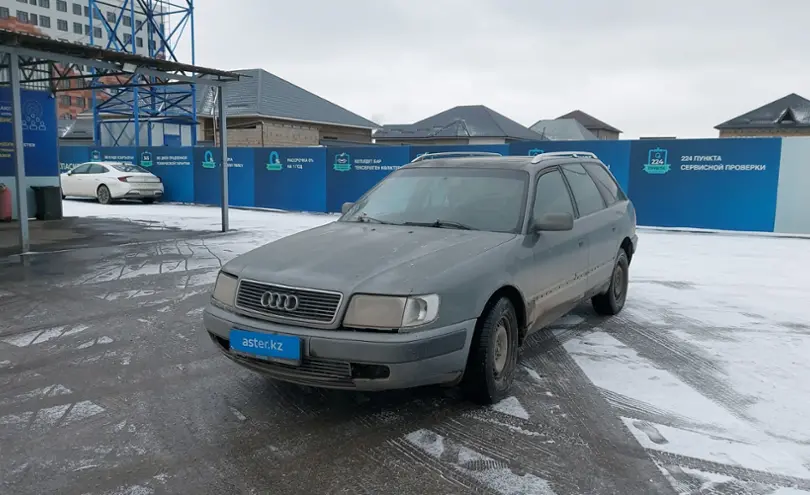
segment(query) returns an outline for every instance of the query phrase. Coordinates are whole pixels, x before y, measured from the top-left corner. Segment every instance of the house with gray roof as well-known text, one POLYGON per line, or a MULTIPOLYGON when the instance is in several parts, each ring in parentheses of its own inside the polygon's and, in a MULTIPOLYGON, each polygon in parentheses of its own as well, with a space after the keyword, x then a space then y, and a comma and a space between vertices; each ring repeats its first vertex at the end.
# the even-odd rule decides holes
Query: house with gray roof
POLYGON ((529 128, 531 130, 552 141, 572 141, 597 140, 597 136, 587 129, 575 119, 551 119, 547 120, 540 120, 529 128))
MULTIPOLYGON (((229 146, 259 147, 282 146, 311 146, 333 142, 367 144, 372 143, 372 133, 379 125, 349 110, 262 69, 234 70, 242 76, 239 81, 228 85, 225 91, 229 146)), ((218 108, 217 93, 212 87, 198 86, 197 101, 197 141, 201 144, 217 144, 219 133, 217 117, 218 108)), ((64 123, 69 127, 61 137, 63 144, 86 144, 87 139, 92 140, 92 112, 84 112, 73 123, 64 123)), ((182 145, 189 145, 184 138, 182 145)), ((128 145, 119 141, 119 145, 128 145)))
POLYGON ((606 123, 580 110, 575 110, 559 117, 555 120, 560 120, 573 119, 580 123, 583 127, 592 133, 598 140, 617 140, 622 131, 613 126, 606 123))
POLYGON ((435 145, 502 144, 518 141, 536 141, 543 140, 542 136, 518 123, 483 105, 458 106, 411 124, 399 125, 386 125, 374 132, 374 141, 379 144, 400 145, 414 144, 419 145, 435 145))
POLYGON ((719 137, 777 137, 810 136, 810 101, 797 94, 793 93, 715 126, 719 133, 719 137))

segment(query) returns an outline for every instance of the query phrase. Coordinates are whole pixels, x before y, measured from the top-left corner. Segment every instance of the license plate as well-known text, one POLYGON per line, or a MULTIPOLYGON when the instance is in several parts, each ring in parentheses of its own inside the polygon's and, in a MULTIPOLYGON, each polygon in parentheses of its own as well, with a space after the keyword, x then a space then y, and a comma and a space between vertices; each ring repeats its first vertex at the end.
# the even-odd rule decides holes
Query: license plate
POLYGON ((233 351, 251 356, 275 360, 281 360, 294 363, 300 363, 301 359, 301 341, 298 337, 246 331, 236 329, 232 329, 230 333, 230 346, 233 351))

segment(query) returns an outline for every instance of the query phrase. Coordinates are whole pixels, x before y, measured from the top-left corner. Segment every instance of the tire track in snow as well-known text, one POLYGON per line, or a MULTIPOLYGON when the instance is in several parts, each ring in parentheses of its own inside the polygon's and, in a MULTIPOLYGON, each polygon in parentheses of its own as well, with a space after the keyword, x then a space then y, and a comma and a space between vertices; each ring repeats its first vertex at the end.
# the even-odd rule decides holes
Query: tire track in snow
POLYGON ((756 420, 746 413, 745 409, 756 402, 755 398, 737 392, 725 380, 725 370, 706 355, 697 346, 673 337, 665 330, 660 328, 652 329, 640 325, 620 315, 612 320, 605 321, 603 327, 606 332, 619 341, 635 350, 639 355, 671 373, 699 392, 705 397, 719 404, 736 417, 750 423, 756 423, 756 420))

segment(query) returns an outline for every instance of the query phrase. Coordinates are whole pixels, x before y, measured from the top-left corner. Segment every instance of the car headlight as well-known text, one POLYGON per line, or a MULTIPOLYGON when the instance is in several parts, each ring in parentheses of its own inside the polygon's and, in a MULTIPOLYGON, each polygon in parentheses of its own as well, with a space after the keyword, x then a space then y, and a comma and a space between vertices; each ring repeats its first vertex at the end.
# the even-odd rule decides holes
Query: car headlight
POLYGON ((237 288, 237 279, 238 278, 224 272, 220 271, 217 277, 212 295, 214 299, 221 303, 225 304, 229 306, 233 306, 237 288))
POLYGON ((438 315, 439 305, 439 296, 435 294, 405 297, 368 295, 354 295, 351 299, 345 315, 343 325, 347 327, 360 328, 401 329, 405 330, 427 324, 435 320, 438 315))

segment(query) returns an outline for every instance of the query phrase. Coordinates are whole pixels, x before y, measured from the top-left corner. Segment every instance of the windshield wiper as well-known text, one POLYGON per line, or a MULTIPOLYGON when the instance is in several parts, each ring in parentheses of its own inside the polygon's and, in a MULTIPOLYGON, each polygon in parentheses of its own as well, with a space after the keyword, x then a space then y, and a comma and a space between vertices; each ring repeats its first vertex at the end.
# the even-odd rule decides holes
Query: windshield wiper
POLYGON ((435 222, 404 222, 403 225, 414 226, 420 226, 438 228, 452 228, 462 230, 474 230, 472 227, 462 223, 451 221, 437 219, 435 222))
POLYGON ((392 225, 399 225, 398 223, 381 220, 367 215, 361 215, 355 219, 356 222, 363 223, 374 223, 392 225))

